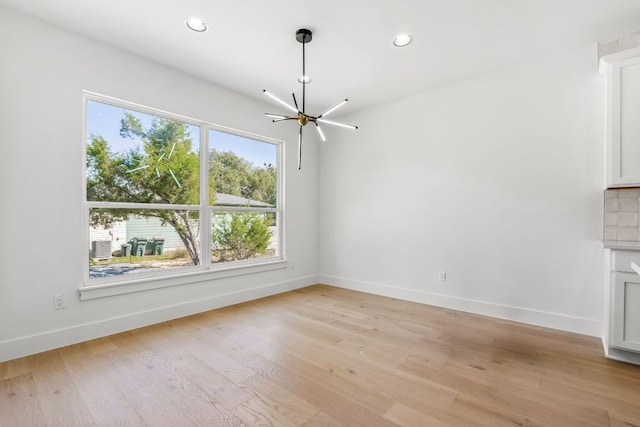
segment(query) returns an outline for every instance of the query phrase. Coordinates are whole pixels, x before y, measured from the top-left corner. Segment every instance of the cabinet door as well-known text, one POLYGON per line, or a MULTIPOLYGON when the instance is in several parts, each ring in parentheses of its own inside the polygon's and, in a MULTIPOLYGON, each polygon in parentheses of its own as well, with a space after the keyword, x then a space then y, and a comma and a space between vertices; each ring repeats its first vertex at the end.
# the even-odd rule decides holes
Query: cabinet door
POLYGON ((640 185, 640 50, 634 49, 622 53, 603 58, 607 82, 607 180, 608 187, 617 187, 633 185, 640 185))
POLYGON ((612 291, 611 311, 612 331, 612 338, 611 345, 616 347, 640 352, 640 275, 634 274, 614 273, 614 285, 612 291))

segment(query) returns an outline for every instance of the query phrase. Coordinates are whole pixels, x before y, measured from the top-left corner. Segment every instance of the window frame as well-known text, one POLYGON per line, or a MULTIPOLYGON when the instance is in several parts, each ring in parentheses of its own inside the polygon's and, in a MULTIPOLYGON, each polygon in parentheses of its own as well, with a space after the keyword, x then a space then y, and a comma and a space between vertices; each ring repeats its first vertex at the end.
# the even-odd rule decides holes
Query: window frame
POLYGON ((227 127, 100 94, 83 90, 82 103, 82 189, 83 211, 82 231, 83 247, 83 283, 80 289, 80 300, 95 298, 211 280, 278 269, 287 268, 284 240, 284 204, 283 141, 227 127), (111 106, 184 123, 199 128, 199 182, 200 188, 198 205, 89 201, 87 197, 87 105, 89 101, 97 102, 111 106), (90 211, 97 208, 156 209, 185 209, 198 211, 200 218, 200 241, 201 265, 101 278, 90 278, 89 260, 86 248, 90 239, 90 211), (209 205, 209 139, 210 131, 215 131, 274 145, 276 149, 276 207, 250 207, 209 205), (241 212, 274 213, 276 218, 276 254, 272 256, 216 263, 211 260, 212 241, 211 237, 212 217, 215 212, 241 212))

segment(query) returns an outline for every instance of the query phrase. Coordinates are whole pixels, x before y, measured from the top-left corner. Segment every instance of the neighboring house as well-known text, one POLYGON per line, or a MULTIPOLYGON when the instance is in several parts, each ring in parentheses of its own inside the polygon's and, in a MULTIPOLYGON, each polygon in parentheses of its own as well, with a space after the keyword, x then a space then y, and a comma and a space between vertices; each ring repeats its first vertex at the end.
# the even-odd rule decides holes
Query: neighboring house
POLYGON ((223 206, 236 207, 240 206, 261 207, 274 207, 267 203, 253 200, 233 195, 221 193, 216 193, 216 205, 223 206))
MULTIPOLYGON (((109 228, 96 227, 90 229, 90 234, 89 245, 91 251, 92 242, 97 241, 111 241, 111 252, 119 251, 124 244, 130 243, 133 238, 144 238, 149 239, 153 237, 159 237, 164 238, 164 250, 174 250, 184 246, 179 236, 175 231, 172 226, 162 224, 160 219, 152 217, 140 217, 132 215, 125 221, 120 221, 116 222, 109 228)), ((233 195, 221 193, 216 193, 216 204, 220 206, 233 207, 247 206, 254 207, 273 207, 270 204, 233 195)), ((275 246, 276 237, 275 226, 272 231, 272 237, 269 247, 275 246)), ((198 221, 194 221, 193 226, 197 229, 199 226, 198 221)))

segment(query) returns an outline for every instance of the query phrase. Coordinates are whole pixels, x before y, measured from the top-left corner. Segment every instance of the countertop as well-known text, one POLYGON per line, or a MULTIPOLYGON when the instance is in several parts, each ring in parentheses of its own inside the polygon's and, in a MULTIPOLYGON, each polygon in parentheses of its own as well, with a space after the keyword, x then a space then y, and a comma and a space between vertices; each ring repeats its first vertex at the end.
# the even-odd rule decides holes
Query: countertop
POLYGON ((628 250, 633 250, 640 251, 640 242, 624 241, 612 241, 602 241, 603 246, 607 249, 628 250))

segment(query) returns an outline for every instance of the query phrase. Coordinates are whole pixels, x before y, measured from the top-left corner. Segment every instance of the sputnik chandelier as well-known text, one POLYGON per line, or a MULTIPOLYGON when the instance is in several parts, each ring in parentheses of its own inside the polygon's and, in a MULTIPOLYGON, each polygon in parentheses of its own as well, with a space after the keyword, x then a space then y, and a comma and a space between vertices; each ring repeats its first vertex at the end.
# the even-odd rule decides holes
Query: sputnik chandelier
POLYGON ((292 94, 294 106, 282 100, 266 90, 263 90, 264 94, 294 113, 296 115, 290 116, 280 114, 266 113, 266 116, 272 118, 274 123, 282 121, 295 120, 299 123, 298 152, 298 169, 301 170, 303 127, 310 123, 314 124, 322 141, 326 141, 324 134, 318 123, 320 123, 352 129, 357 129, 357 126, 326 120, 326 116, 333 112, 348 102, 348 98, 343 100, 319 116, 314 116, 307 114, 305 109, 306 99, 306 85, 311 81, 306 73, 305 54, 305 45, 312 40, 312 32, 307 29, 300 29, 296 31, 296 40, 302 44, 302 75, 298 80, 302 85, 302 109, 300 109, 296 99, 295 93, 292 94))

